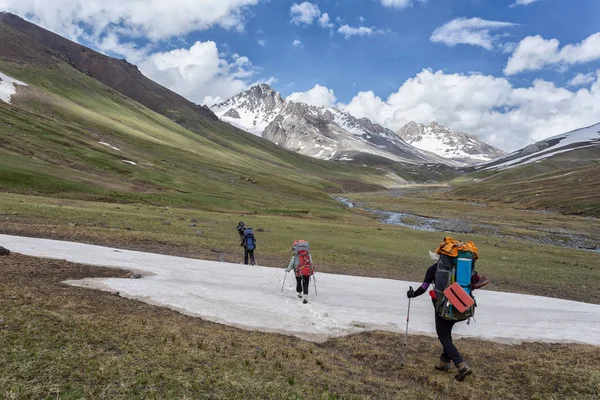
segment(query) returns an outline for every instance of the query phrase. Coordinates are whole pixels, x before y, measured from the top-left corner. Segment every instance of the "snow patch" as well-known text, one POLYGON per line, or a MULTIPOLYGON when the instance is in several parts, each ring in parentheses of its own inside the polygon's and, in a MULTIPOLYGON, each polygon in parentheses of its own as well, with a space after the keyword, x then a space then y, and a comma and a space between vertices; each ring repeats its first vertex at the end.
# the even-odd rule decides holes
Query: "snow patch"
POLYGON ((11 102, 11 96, 16 93, 16 89, 15 85, 28 86, 26 83, 19 81, 8 76, 0 72, 0 100, 10 104, 11 102))
POLYGON ((129 160, 122 160, 122 162, 123 162, 130 165, 135 165, 133 166, 137 165, 137 163, 129 160))
MULTIPOLYGON (((1 235, 0 242, 15 252, 27 255, 67 260, 71 262, 146 271, 143 279, 93 278, 66 282, 72 285, 117 292, 121 296, 171 308, 183 313, 246 329, 283 333, 314 341, 377 329, 404 333, 407 302, 405 292, 409 285, 417 287, 419 283, 393 280, 317 273, 318 296, 314 296, 314 285, 310 287, 309 305, 301 304, 295 293, 295 282, 292 275, 288 275, 282 294, 281 289, 285 274, 283 269, 247 266, 123 250, 69 242, 1 235)), ((516 343, 523 341, 572 342, 600 345, 600 305, 527 295, 480 290, 476 292, 478 302, 477 323, 457 324, 453 332, 458 337, 471 337, 501 342, 516 343)), ((425 295, 412 301, 410 333, 436 335, 430 298, 425 295)))
POLYGON ((113 146, 108 143, 101 141, 97 143, 111 148, 118 151, 122 151, 118 148, 113 146))

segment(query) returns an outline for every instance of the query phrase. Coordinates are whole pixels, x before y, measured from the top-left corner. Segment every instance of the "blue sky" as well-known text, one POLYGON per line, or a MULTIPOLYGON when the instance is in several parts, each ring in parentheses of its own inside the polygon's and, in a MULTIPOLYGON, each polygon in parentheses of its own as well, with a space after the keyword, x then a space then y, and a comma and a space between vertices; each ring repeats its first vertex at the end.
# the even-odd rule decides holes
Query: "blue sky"
POLYGON ((505 150, 512 150, 541 139, 600 121, 600 0, 314 0, 309 2, 277 0, 146 0, 143 7, 136 0, 56 0, 52 2, 29 0, 0 0, 0 9, 16 13, 51 30, 110 55, 126 58, 137 64, 146 75, 196 102, 210 105, 231 96, 257 82, 266 81, 285 96, 317 105, 335 106, 395 129, 412 120, 425 123, 435 120, 451 128, 473 134, 505 150))

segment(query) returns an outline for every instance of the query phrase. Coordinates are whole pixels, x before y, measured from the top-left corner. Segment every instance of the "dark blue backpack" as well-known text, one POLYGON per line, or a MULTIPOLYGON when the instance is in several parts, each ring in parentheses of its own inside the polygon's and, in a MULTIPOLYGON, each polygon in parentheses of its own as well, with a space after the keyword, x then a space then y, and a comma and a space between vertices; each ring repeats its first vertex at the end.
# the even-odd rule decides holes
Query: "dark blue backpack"
POLYGON ((245 232, 245 240, 246 246, 245 246, 247 250, 254 250, 255 248, 255 239, 253 233, 254 232, 250 229, 247 229, 245 232))

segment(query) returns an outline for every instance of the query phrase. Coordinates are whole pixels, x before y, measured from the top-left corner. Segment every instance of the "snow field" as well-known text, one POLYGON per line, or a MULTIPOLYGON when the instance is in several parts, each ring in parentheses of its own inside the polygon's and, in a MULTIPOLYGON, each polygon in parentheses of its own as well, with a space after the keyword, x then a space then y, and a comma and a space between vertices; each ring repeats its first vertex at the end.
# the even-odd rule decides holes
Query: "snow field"
MULTIPOLYGON (((310 285, 309 304, 303 305, 295 292, 295 279, 292 273, 287 275, 283 294, 281 289, 285 273, 282 269, 223 263, 116 249, 77 243, 0 235, 0 244, 17 253, 33 256, 67 260, 72 262, 109 267, 117 267, 142 273, 142 279, 94 278, 65 282, 71 285, 116 292, 122 296, 173 309, 186 314, 225 324, 248 329, 283 333, 314 341, 319 341, 368 330, 384 330, 404 333, 408 302, 406 291, 410 285, 416 288, 420 283, 384 279, 316 273, 318 296, 314 294, 314 283, 310 285)), ((570 342, 600 345, 600 305, 535 296, 481 290, 476 292, 478 305, 475 322, 458 324, 454 331, 456 337, 470 337, 509 343, 518 343, 522 341, 570 342)), ((424 295, 411 301, 410 333, 435 335, 433 309, 428 296, 424 295)), ((428 266, 423 265, 423 274, 428 266)))
POLYGON ((11 96, 16 93, 15 85, 28 86, 27 84, 12 78, 0 72, 0 100, 10 104, 11 100, 11 96))

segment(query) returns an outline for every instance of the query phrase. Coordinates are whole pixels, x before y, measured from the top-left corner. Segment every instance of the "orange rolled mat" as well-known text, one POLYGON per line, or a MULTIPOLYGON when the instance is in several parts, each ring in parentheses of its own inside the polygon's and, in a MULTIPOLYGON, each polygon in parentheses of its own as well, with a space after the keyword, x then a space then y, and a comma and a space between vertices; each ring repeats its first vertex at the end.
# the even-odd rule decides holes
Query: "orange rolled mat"
POLYGON ((456 282, 455 282, 443 292, 446 297, 450 302, 454 306, 458 312, 462 313, 464 312, 474 305, 474 301, 462 287, 456 282))

